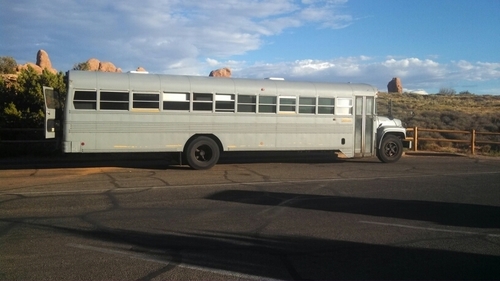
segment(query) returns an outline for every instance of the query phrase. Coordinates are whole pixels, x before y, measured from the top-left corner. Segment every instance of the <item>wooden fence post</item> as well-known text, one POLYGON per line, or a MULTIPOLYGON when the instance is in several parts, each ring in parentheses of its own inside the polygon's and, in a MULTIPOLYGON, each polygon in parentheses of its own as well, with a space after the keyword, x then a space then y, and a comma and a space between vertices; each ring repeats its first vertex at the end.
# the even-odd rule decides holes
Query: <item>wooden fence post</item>
POLYGON ((471 154, 474 155, 475 155, 475 148, 476 136, 475 131, 473 128, 471 131, 471 154))
POLYGON ((414 127, 414 132, 413 141, 414 145, 413 149, 416 153, 417 150, 418 142, 418 128, 416 127, 414 127))

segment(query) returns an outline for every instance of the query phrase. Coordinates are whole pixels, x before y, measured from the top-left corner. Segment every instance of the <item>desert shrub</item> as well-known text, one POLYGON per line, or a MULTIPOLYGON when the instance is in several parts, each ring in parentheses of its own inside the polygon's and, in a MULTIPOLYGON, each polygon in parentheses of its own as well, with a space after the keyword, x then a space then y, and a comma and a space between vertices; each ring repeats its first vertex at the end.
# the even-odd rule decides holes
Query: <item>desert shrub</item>
POLYGON ((90 66, 88 62, 80 62, 82 63, 78 63, 73 66, 73 70, 77 70, 88 71, 90 70, 90 66))
POLYGON ((17 66, 17 63, 15 59, 11 57, 5 56, 4 57, 0 57, 0 74, 11 74, 15 73, 15 70, 17 66))
POLYGON ((440 95, 455 95, 456 93, 456 91, 454 89, 450 88, 441 88, 438 93, 440 95))
POLYGON ((489 153, 491 150, 491 146, 489 145, 483 145, 481 148, 481 152, 484 153, 489 153))

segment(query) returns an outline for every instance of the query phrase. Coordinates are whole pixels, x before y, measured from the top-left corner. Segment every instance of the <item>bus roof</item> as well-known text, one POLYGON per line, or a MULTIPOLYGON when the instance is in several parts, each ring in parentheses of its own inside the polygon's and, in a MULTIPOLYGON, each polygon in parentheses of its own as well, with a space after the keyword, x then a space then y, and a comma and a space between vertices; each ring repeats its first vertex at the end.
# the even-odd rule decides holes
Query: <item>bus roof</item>
POLYGON ((71 70, 68 73, 70 87, 75 89, 116 90, 138 91, 155 92, 159 91, 166 92, 205 92, 252 94, 272 95, 300 94, 309 95, 313 94, 311 90, 314 89, 315 94, 325 94, 335 92, 338 96, 343 94, 351 96, 353 94, 374 96, 377 92, 377 89, 371 85, 359 83, 340 83, 306 82, 268 79, 257 79, 197 76, 158 74, 132 73, 117 73, 86 71, 79 71, 71 70))

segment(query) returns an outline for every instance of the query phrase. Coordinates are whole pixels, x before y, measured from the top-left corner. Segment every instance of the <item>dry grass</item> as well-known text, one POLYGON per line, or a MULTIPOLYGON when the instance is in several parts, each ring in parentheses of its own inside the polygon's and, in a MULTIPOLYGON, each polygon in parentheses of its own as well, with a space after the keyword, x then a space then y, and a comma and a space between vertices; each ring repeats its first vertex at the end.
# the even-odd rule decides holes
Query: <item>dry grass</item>
MULTIPOLYGON (((463 94, 445 95, 427 95, 407 94, 379 93, 377 102, 378 112, 379 115, 389 115, 389 104, 392 103, 392 113, 395 118, 401 119, 408 128, 415 127, 430 129, 437 129, 467 131, 475 130, 478 132, 489 132, 500 133, 500 96, 486 95, 463 94)), ((419 149, 433 151, 466 152, 469 148, 469 146, 462 144, 428 142, 419 142, 419 149)), ((418 133, 420 137, 453 139, 468 140, 471 136, 462 134, 427 132, 418 133)), ((478 135, 477 140, 500 142, 500 136, 492 136, 478 135)), ((485 154, 497 154, 500 150, 500 146, 496 144, 492 144, 487 148, 488 152, 484 151, 485 154)), ((481 145, 479 149, 481 152, 481 145)))

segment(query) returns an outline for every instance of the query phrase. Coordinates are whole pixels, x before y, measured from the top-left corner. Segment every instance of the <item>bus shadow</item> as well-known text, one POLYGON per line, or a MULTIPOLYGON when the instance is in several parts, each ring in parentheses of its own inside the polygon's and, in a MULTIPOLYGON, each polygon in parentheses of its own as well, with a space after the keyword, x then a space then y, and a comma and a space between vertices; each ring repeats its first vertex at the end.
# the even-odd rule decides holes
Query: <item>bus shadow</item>
MULTIPOLYGON (((248 276, 264 280, 268 279, 283 280, 453 280, 496 280, 500 273, 498 265, 500 260, 498 256, 442 250, 382 245, 307 237, 279 235, 224 232, 192 233, 174 232, 162 233, 98 227, 93 230, 87 230, 45 225, 32 225, 32 227, 41 227, 90 239, 130 245, 130 251, 113 251, 117 254, 133 256, 139 254, 145 259, 149 258, 175 264, 179 264, 225 272, 231 272, 236 275, 248 276)), ((70 244, 66 246, 76 248, 80 251, 100 251, 107 249, 78 244, 70 244)), ((151 272, 139 280, 149 280, 161 276, 164 271, 151 272)))
POLYGON ((338 157, 338 155, 331 151, 278 151, 262 152, 226 152, 222 154, 217 164, 230 164, 253 163, 338 163, 346 161, 338 157))
MULTIPOLYGON (((91 154, 61 154, 46 156, 27 156, 4 159, 0 159, 0 170, 15 169, 40 169, 63 168, 83 168, 106 167, 137 168, 142 168, 162 170, 168 169, 174 162, 168 154, 164 153, 93 153, 91 154)), ((186 165, 185 169, 190 169, 186 165)), ((184 167, 178 167, 182 169, 184 167)))
POLYGON ((332 196, 270 192, 235 190, 225 190, 211 195, 206 199, 221 201, 258 205, 275 206, 323 211, 402 219, 434 222, 441 225, 464 227, 485 228, 500 228, 500 207, 471 204, 454 203, 413 200, 400 200, 377 198, 367 198, 332 196))
MULTIPOLYGON (((81 168, 104 167, 139 168, 159 170, 164 170, 168 169, 177 170, 187 170, 191 169, 186 162, 181 159, 180 153, 170 153, 159 152, 155 153, 98 153, 76 154, 61 154, 41 156, 26 156, 0 159, 0 170, 15 169, 39 169, 62 168, 81 168)), ((381 163, 375 158, 351 159, 339 158, 337 154, 331 151, 282 151, 262 152, 226 152, 222 153, 217 164, 244 164, 267 163, 320 163, 343 163, 347 161, 374 163, 381 163)))

